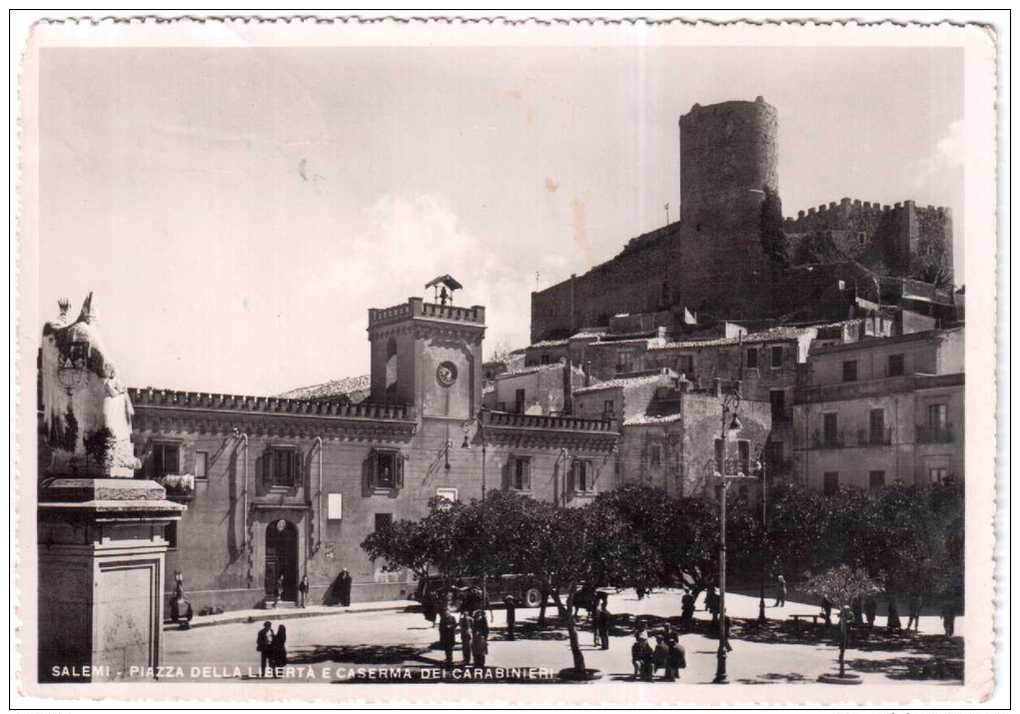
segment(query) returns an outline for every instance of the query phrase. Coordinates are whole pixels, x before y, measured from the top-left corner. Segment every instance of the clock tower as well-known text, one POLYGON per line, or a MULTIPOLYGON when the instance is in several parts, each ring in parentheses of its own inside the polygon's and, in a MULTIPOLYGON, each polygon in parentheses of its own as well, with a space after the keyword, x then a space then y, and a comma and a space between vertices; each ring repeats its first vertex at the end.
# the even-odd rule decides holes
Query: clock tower
POLYGON ((482 373, 482 342, 485 330, 485 308, 481 306, 464 307, 426 302, 421 298, 412 297, 405 303, 382 309, 369 309, 368 334, 371 346, 371 402, 413 404, 421 418, 473 419, 481 405, 482 373))

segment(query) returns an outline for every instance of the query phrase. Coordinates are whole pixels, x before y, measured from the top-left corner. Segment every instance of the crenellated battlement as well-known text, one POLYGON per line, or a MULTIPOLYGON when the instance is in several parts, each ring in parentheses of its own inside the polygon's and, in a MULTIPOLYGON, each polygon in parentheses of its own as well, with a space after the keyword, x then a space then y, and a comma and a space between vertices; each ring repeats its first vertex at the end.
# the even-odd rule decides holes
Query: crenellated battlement
POLYGON ((908 210, 931 215, 951 217, 950 207, 928 205, 920 208, 913 200, 897 202, 892 205, 844 197, 838 202, 834 201, 804 210, 799 210, 797 216, 784 218, 784 229, 790 232, 806 232, 822 228, 839 229, 837 225, 820 225, 824 223, 838 223, 854 217, 872 218, 878 220, 885 216, 908 210))
POLYGON ((381 420, 415 420, 414 406, 399 404, 358 403, 352 404, 271 397, 198 392, 148 388, 129 388, 128 392, 134 407, 141 409, 155 407, 160 408, 252 412, 285 415, 300 415, 381 420))
POLYGON ((369 308, 369 326, 372 327, 380 324, 405 320, 411 318, 423 318, 484 325, 485 321, 485 307, 477 305, 466 307, 431 303, 425 302, 422 298, 412 297, 405 303, 386 308, 369 308))

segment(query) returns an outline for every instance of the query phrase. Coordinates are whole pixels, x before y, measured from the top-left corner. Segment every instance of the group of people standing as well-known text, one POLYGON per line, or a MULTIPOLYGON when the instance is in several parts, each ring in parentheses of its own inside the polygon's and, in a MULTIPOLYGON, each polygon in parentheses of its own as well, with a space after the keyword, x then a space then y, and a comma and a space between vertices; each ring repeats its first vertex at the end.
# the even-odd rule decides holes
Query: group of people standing
POLYGON ((454 654, 459 636, 462 654, 462 666, 485 667, 488 650, 489 625, 483 610, 479 609, 472 612, 466 609, 461 612, 458 620, 448 608, 443 607, 438 617, 440 643, 445 655, 445 666, 450 667, 454 666, 454 654))
POLYGON ((260 655, 260 674, 264 677, 278 677, 278 669, 287 665, 287 651, 286 646, 287 634, 285 625, 280 624, 274 633, 271 622, 266 621, 257 636, 256 648, 260 655))
POLYGON ((680 670, 686 668, 686 657, 684 648, 679 642, 679 636, 668 623, 661 632, 651 635, 643 628, 636 632, 631 652, 635 678, 645 681, 652 681, 659 670, 664 670, 663 679, 667 681, 678 681, 680 670))

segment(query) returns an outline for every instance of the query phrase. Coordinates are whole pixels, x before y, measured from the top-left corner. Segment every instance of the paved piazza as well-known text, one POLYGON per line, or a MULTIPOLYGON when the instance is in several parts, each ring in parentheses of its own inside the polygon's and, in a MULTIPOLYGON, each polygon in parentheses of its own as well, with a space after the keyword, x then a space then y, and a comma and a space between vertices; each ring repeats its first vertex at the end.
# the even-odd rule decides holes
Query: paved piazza
MULTIPOLYGON (((441 667, 444 658, 438 644, 438 629, 431 627, 419 612, 385 611, 341 614, 276 621, 273 625, 286 624, 292 678, 302 682, 313 674, 318 683, 338 680, 337 672, 364 667, 441 667)), ((810 682, 837 667, 838 651, 831 638, 822 638, 822 626, 805 625, 798 634, 788 625, 789 615, 816 613, 816 606, 788 602, 786 608, 767 608, 773 624, 764 632, 751 632, 758 609, 758 598, 733 594, 727 596, 727 607, 734 621, 727 669, 732 682, 760 684, 810 682)), ((874 635, 869 643, 847 650, 848 669, 861 675, 865 683, 942 687, 959 683, 962 670, 962 638, 945 642, 939 617, 922 616, 920 636, 889 637, 874 635)), ((256 635, 263 619, 272 620, 272 612, 250 624, 229 624, 166 632, 165 661, 190 679, 194 667, 205 667, 201 677, 259 684, 249 674, 258 670, 259 656, 255 648, 256 635)), ((631 590, 610 596, 609 609, 615 615, 609 651, 593 649, 591 629, 582 623, 579 633, 587 666, 601 670, 607 680, 631 680, 630 648, 635 622, 647 622, 654 630, 667 616, 675 622, 680 612, 680 592, 659 591, 639 601, 631 590)), ((506 641, 504 611, 495 609, 487 665, 494 667, 542 667, 556 672, 572 664, 565 628, 536 629, 537 610, 522 609, 518 611, 518 640, 506 641)), ((715 671, 717 641, 698 631, 681 637, 689 665, 681 674, 681 683, 710 684, 715 671)), ((699 601, 698 620, 709 620, 699 601)), ((957 632, 962 630, 963 618, 957 618, 957 632)), ((884 625, 884 616, 875 624, 884 625)), ((656 686, 674 686, 664 682, 656 686)))

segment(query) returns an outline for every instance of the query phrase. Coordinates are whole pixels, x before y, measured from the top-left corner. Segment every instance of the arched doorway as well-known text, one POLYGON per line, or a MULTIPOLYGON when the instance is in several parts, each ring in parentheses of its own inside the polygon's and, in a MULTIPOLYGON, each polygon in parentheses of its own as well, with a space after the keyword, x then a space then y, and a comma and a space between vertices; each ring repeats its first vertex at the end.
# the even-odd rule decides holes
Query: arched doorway
POLYGON ((282 596, 283 600, 296 600, 296 590, 298 582, 298 532, 295 524, 283 519, 272 521, 266 528, 265 549, 265 589, 268 597, 275 593, 275 585, 280 575, 284 577, 282 596))

